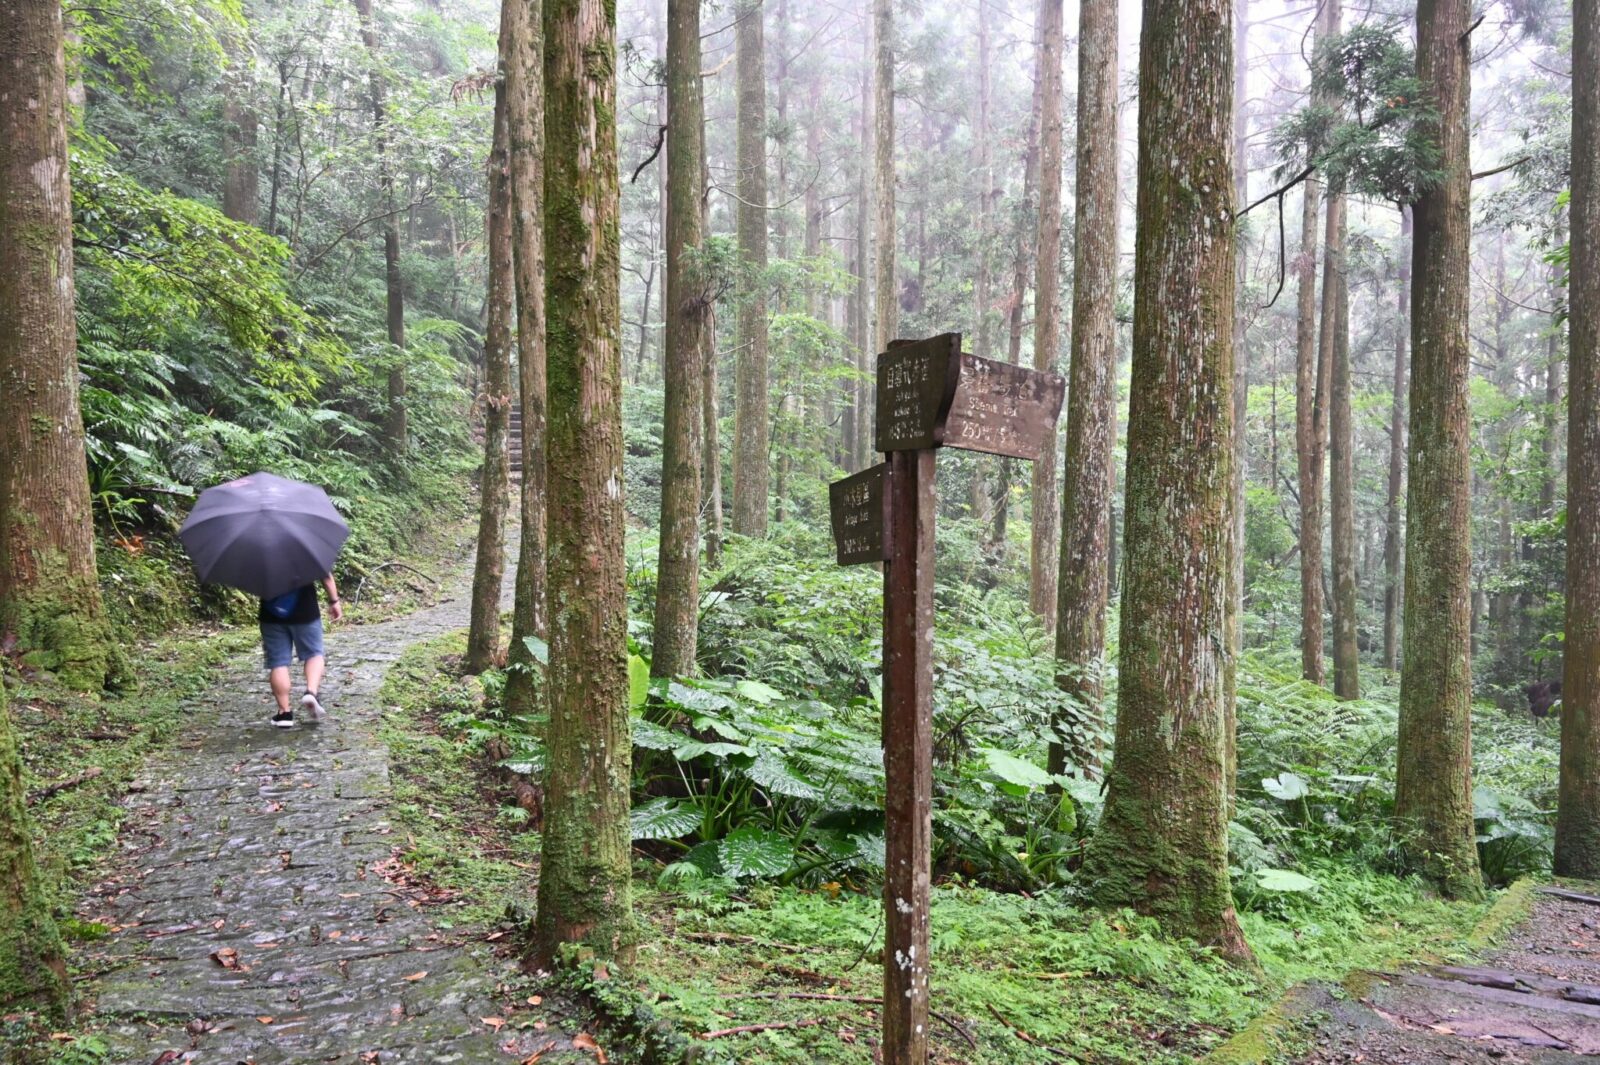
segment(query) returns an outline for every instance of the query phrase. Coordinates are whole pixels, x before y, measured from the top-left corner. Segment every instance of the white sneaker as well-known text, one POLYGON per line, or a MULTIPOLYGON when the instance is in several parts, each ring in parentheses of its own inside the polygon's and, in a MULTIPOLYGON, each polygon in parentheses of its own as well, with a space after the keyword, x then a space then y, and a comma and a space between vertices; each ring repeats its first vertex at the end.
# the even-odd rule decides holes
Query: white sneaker
POLYGON ((326 718, 326 712, 314 693, 306 692, 300 702, 301 707, 312 714, 316 719, 320 720, 326 718))

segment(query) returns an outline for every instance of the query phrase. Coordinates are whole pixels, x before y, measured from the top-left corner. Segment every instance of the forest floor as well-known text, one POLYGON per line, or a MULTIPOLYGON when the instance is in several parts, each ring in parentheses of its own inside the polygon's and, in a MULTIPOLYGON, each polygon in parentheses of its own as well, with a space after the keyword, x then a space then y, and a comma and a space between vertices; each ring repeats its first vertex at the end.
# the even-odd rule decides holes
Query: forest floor
POLYGON ((480 924, 458 928, 454 893, 416 875, 403 856, 408 843, 391 821, 390 753, 380 735, 380 686, 405 646, 466 624, 470 573, 457 572, 442 585, 434 604, 383 622, 330 629, 325 721, 281 731, 269 725, 270 701, 254 648, 226 661, 215 684, 187 703, 181 737, 147 762, 129 786, 114 866, 77 906, 76 937, 93 939, 74 960, 96 978, 80 980, 80 1027, 53 1060, 131 1063, 324 1061, 362 1063, 596 1060, 581 1011, 508 955, 508 934, 480 924))

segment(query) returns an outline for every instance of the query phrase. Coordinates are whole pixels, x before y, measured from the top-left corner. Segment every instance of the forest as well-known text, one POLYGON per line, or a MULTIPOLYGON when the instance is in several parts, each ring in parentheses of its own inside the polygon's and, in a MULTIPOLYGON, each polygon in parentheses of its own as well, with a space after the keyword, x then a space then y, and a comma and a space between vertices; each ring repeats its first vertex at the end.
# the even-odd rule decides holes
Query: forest
POLYGON ((1600 0, 461 0, 0 0, 0 1061, 29 1065, 204 1062, 1081 1063, 1561 1063, 1600 1054, 1600 0), (305 489, 336 534, 250 546, 291 518, 278 484, 305 489))

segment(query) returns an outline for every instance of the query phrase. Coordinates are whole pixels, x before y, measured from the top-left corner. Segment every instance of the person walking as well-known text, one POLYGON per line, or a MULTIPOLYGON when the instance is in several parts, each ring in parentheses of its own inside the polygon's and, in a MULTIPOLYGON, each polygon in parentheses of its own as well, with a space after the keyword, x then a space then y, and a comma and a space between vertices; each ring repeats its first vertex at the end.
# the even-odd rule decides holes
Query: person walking
MULTIPOLYGON (((300 708, 316 720, 324 719, 326 712, 319 699, 320 686, 325 673, 325 656, 321 610, 316 584, 311 583, 270 599, 262 599, 258 615, 265 663, 276 708, 270 722, 281 729, 295 726, 295 714, 291 704, 291 662, 297 656, 304 672, 305 690, 299 701, 300 708)), ((327 594, 331 619, 337 622, 344 614, 335 580, 331 573, 322 576, 321 583, 327 594)))

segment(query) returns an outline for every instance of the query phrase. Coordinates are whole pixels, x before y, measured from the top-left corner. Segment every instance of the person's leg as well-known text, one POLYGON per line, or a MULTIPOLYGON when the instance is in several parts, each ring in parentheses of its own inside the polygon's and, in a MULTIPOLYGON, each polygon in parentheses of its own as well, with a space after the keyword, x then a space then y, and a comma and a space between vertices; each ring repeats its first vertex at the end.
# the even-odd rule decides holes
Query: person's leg
POLYGON ((261 629, 265 665, 269 672, 269 684, 278 709, 271 722, 278 727, 293 727, 293 714, 290 708, 290 664, 292 660, 292 640, 286 625, 263 623, 261 629))
POLYGON ((319 693, 325 670, 325 656, 320 654, 311 657, 303 663, 307 692, 315 696, 319 693))
POLYGON ((285 665, 276 667, 270 670, 269 679, 272 693, 280 712, 288 712, 290 703, 291 685, 290 668, 285 665))
POLYGON ((297 650, 305 675, 306 693, 301 700, 301 707, 319 718, 324 717, 325 711, 319 700, 318 695, 325 670, 325 657, 323 647, 321 622, 318 620, 294 627, 294 638, 297 650))

